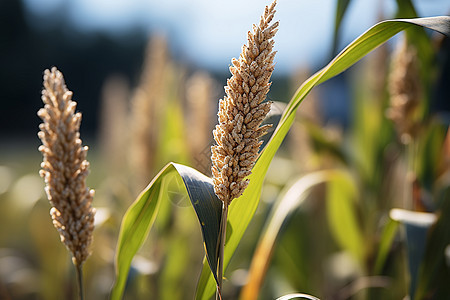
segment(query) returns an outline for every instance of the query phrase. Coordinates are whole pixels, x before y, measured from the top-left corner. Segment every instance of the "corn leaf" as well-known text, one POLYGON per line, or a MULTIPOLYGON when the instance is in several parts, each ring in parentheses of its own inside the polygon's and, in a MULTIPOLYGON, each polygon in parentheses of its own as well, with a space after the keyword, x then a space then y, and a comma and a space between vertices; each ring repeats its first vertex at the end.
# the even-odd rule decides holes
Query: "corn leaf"
POLYGON ((450 299, 450 287, 449 282, 450 274, 448 250, 450 246, 450 200, 450 187, 447 187, 443 192, 441 200, 442 205, 440 209, 439 217, 436 224, 430 230, 427 240, 426 248, 422 263, 419 270, 419 277, 417 281, 416 296, 414 299, 426 299, 427 296, 433 299, 450 299))
POLYGON ((335 19, 334 32, 333 40, 332 55, 334 56, 337 52, 339 40, 339 34, 342 21, 348 6, 350 4, 350 0, 338 0, 337 2, 335 19))
POLYGON ((309 195, 312 188, 321 183, 331 180, 336 176, 339 176, 339 171, 331 170, 324 170, 310 173, 302 177, 289 187, 285 193, 278 199, 270 213, 264 230, 261 236, 252 259, 248 280, 241 293, 240 298, 246 300, 257 299, 272 257, 272 255, 283 226, 288 222, 294 211, 300 208, 309 195))
MULTIPOLYGON (((392 219, 402 224, 404 229, 404 231, 408 264, 408 269, 410 277, 409 297, 412 299, 423 299, 427 298, 424 294, 422 297, 416 298, 415 293, 418 283, 419 268, 422 262, 427 244, 427 236, 429 236, 430 226, 431 228, 438 218, 436 213, 429 213, 412 211, 401 209, 392 209, 389 214, 392 219)), ((440 253, 443 258, 444 250, 440 253)), ((439 252, 434 252, 433 255, 434 256, 439 252)), ((433 248, 434 251, 439 249, 433 248)), ((431 274, 427 274, 428 278, 431 274)))
POLYGON ((299 299, 304 299, 315 300, 319 300, 319 299, 313 296, 305 294, 299 293, 295 293, 291 294, 285 295, 276 299, 278 300, 282 300, 299 299))
POLYGON ((357 215, 355 211, 354 203, 356 198, 357 189, 351 177, 344 174, 327 184, 327 198, 326 205, 327 217, 333 236, 339 245, 349 252, 359 263, 363 264, 364 254, 364 239, 357 220, 357 215))
POLYGON ((200 223, 207 255, 207 260, 210 264, 213 270, 217 264, 217 242, 221 217, 222 203, 215 195, 211 179, 192 168, 183 165, 172 163, 168 163, 155 177, 152 181, 129 208, 123 218, 120 230, 116 252, 115 262, 116 272, 116 280, 112 292, 111 299, 115 300, 122 299, 131 263, 134 256, 144 242, 155 219, 162 199, 168 199, 167 190, 165 187, 165 180, 176 174, 181 177, 183 181, 192 204, 194 208, 200 223))
MULTIPOLYGON (((233 230, 226 242, 224 254, 224 269, 227 266, 235 250, 256 210, 259 200, 264 177, 271 161, 293 122, 297 108, 312 88, 343 72, 367 54, 401 31, 416 26, 422 26, 450 36, 450 17, 446 16, 439 17, 389 20, 381 22, 372 27, 352 42, 335 57, 329 64, 309 78, 298 89, 289 103, 273 135, 258 160, 249 178, 250 182, 243 195, 230 204, 227 230, 233 230)), ((197 299, 210 299, 215 290, 215 280, 205 263, 197 287, 197 299)))
POLYGON ((386 261, 393 242, 399 226, 399 222, 389 219, 382 232, 380 244, 377 255, 374 268, 375 274, 381 274, 386 261))

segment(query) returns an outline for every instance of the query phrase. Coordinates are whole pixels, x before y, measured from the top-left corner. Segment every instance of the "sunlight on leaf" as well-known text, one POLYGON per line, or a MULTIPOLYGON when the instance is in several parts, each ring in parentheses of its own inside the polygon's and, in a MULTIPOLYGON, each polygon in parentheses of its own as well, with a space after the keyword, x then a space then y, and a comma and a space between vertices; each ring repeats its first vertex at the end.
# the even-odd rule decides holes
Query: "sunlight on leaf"
POLYGON ((208 261, 213 269, 217 264, 217 242, 221 213, 222 203, 215 195, 211 179, 192 168, 179 164, 171 163, 166 165, 140 195, 128 210, 123 219, 121 227, 117 246, 115 263, 116 271, 116 280, 112 292, 111 299, 121 299, 124 291, 132 259, 144 242, 155 219, 157 214, 161 199, 168 199, 167 190, 165 187, 165 180, 174 175, 180 176, 183 181, 190 199, 200 223, 208 261))
POLYGON ((374 269, 375 274, 381 274, 383 268, 386 261, 393 242, 399 226, 399 222, 389 219, 385 225, 383 231, 381 235, 381 239, 379 249, 378 251, 374 269))
MULTIPOLYGON (((417 19, 392 20, 379 23, 367 31, 348 46, 331 62, 324 68, 308 79, 297 91, 289 103, 272 137, 262 153, 249 177, 250 183, 242 196, 230 204, 228 224, 232 233, 226 242, 224 258, 224 268, 228 264, 257 208, 264 178, 270 164, 276 152, 290 128, 295 117, 295 112, 299 105, 314 86, 320 84, 344 71, 378 46, 399 32, 415 25, 424 26, 439 32, 450 35, 450 17, 434 17, 417 19)), ((214 194, 210 179, 192 168, 171 163, 165 166, 127 211, 122 221, 116 252, 116 280, 112 293, 112 299, 121 299, 123 294, 131 262, 134 256, 145 240, 156 217, 162 197, 166 197, 165 180, 166 175, 176 172, 182 177, 195 210, 199 219, 207 253, 207 262, 214 270, 216 260, 217 238, 220 219, 221 202, 214 194)), ((197 299, 208 299, 215 293, 216 279, 205 262, 197 288, 197 299)))
POLYGON ((275 300, 287 300, 300 298, 314 300, 320 300, 320 299, 310 295, 298 293, 293 293, 295 294, 289 294, 278 298, 275 300))
POLYGON ((339 35, 342 21, 345 14, 350 3, 350 0, 338 0, 337 2, 335 18, 334 30, 332 52, 333 57, 337 52, 340 34, 339 35))
POLYGON ((302 177, 289 187, 289 188, 277 202, 271 211, 267 222, 257 246, 252 261, 247 282, 242 291, 240 298, 246 300, 257 299, 260 290, 266 273, 268 269, 276 242, 279 237, 283 224, 287 223, 292 213, 302 205, 310 193, 311 188, 332 178, 337 171, 330 170, 328 171, 319 171, 308 174, 302 177))
MULTIPOLYGON (((271 161, 295 119, 295 111, 312 88, 343 72, 367 54, 401 31, 414 26, 423 26, 450 36, 450 17, 446 16, 437 17, 410 19, 388 20, 379 23, 369 29, 350 44, 325 67, 313 75, 300 86, 289 103, 273 135, 262 153, 249 177, 250 181, 249 185, 241 197, 233 201, 230 207, 228 221, 234 232, 226 242, 224 257, 224 269, 227 266, 258 206, 263 181, 271 161)), ((196 299, 210 299, 215 291, 215 281, 213 277, 204 266, 198 283, 196 299)))
MULTIPOLYGON (((437 215, 433 213, 418 212, 401 209, 392 209, 390 212, 390 218, 400 223, 403 225, 404 229, 406 247, 407 251, 408 265, 410 277, 410 282, 409 295, 412 299, 416 299, 415 294, 418 284, 419 268, 422 263, 427 243, 426 242, 430 227, 437 221, 437 215)), ((443 255, 443 250, 440 254, 443 255)), ((423 297, 419 298, 423 300, 423 297)))

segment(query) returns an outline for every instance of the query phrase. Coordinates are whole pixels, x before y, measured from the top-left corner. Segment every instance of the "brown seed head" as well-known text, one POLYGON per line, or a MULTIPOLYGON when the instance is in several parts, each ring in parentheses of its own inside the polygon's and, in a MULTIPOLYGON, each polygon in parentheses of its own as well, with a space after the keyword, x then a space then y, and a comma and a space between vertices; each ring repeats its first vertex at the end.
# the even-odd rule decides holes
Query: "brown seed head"
POLYGON ((243 46, 239 59, 233 59, 230 68, 232 76, 227 82, 225 89, 226 95, 219 103, 218 119, 219 123, 213 132, 216 145, 211 147, 212 157, 212 171, 215 193, 227 206, 234 199, 241 195, 248 184, 246 177, 250 174, 258 156, 259 149, 262 142, 258 139, 267 132, 268 126, 260 126, 270 109, 270 102, 264 102, 271 84, 269 81, 274 68, 273 62, 275 54, 273 50, 274 41, 272 39, 277 31, 278 22, 268 26, 274 17, 276 1, 266 8, 258 26, 253 24, 253 32, 248 31, 248 44, 243 46))
POLYGON ((161 130, 160 126, 161 120, 161 111, 163 111, 167 96, 166 90, 168 85, 168 75, 170 71, 171 63, 166 39, 161 36, 153 36, 148 44, 144 64, 139 86, 135 90, 131 100, 130 138, 129 157, 130 166, 132 171, 134 184, 133 189, 139 191, 143 189, 148 182, 148 178, 153 174, 156 162, 155 159, 158 146, 158 135, 161 130))
POLYGON ((417 115, 421 94, 418 65, 417 53, 415 48, 408 44, 405 38, 395 51, 393 55, 391 66, 391 72, 389 78, 390 108, 387 111, 387 117, 393 121, 402 143, 407 144, 416 134, 418 128, 417 115))
POLYGON ((72 254, 73 263, 78 266, 84 262, 89 255, 88 248, 92 240, 95 210, 91 205, 94 192, 86 186, 86 178, 88 174, 89 163, 86 159, 88 147, 82 145, 79 132, 81 120, 81 113, 75 113, 76 102, 72 101, 72 92, 67 89, 62 73, 53 67, 51 71, 46 70, 44 74, 44 89, 42 93, 43 108, 38 111, 38 116, 44 121, 39 125, 40 131, 38 135, 43 144, 38 149, 43 155, 43 161, 41 166, 40 174, 45 180, 46 185, 45 190, 49 201, 52 207, 50 212, 55 227, 58 231, 62 241, 72 254))

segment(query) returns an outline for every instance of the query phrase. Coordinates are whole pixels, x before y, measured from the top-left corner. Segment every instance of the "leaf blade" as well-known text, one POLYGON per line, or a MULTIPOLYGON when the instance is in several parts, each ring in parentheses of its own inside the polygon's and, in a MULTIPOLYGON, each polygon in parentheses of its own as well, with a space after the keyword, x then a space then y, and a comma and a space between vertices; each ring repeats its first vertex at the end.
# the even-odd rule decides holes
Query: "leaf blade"
POLYGON ((217 249, 222 209, 222 203, 215 194, 213 184, 211 178, 207 177, 199 172, 193 172, 193 169, 184 165, 173 163, 174 166, 182 178, 188 193, 188 194, 201 226, 202 233, 205 244, 206 257, 216 282, 219 281, 214 271, 217 269, 218 255, 217 249), (202 185, 198 185, 200 181, 202 185))
POLYGON ((349 175, 343 173, 340 177, 336 176, 333 181, 330 181, 327 186, 326 207, 327 217, 332 234, 339 245, 353 255, 360 264, 363 263, 365 252, 363 234, 358 223, 354 205, 357 193, 357 189, 352 179, 349 175))
POLYGON ((135 202, 131 205, 123 217, 120 229, 118 241, 116 248, 115 265, 116 278, 111 295, 111 299, 116 300, 121 299, 124 292, 126 282, 132 259, 138 250, 142 245, 155 219, 159 203, 158 199, 162 182, 163 175, 171 173, 170 165, 166 165, 155 177, 152 181, 137 198, 135 202), (156 201, 144 201, 147 199, 152 199, 156 196, 158 196, 156 201))
POLYGON ((339 35, 341 24, 342 21, 348 6, 350 4, 350 0, 338 0, 337 2, 335 18, 334 30, 332 52, 333 57, 336 54, 338 46, 339 39, 339 35))
POLYGON ((273 252, 276 246, 276 242, 279 238, 283 225, 288 222, 294 211, 299 209, 309 195, 312 188, 319 184, 331 179, 336 172, 333 170, 326 170, 309 173, 302 177, 289 187, 282 197, 279 198, 271 211, 262 234, 261 235, 252 259, 247 282, 243 288, 240 295, 240 299, 244 299, 248 300, 257 298, 262 285, 272 257, 273 252))
POLYGON ((132 259, 144 242, 155 220, 161 200, 167 191, 163 188, 165 179, 170 175, 177 174, 181 177, 192 204, 200 223, 207 257, 211 270, 217 265, 217 254, 215 250, 217 247, 217 242, 220 220, 217 215, 221 216, 221 202, 214 193, 211 179, 192 168, 180 164, 172 163, 168 163, 156 176, 130 207, 124 215, 119 235, 115 259, 116 275, 116 280, 112 290, 111 299, 115 300, 121 299, 125 289, 126 282, 132 259))

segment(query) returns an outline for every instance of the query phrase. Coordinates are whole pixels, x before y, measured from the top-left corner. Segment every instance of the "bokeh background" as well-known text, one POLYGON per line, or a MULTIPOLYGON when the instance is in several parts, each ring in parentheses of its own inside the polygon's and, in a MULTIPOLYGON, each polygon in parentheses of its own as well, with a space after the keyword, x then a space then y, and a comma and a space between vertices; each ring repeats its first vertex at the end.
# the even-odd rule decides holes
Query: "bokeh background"
MULTIPOLYGON (((132 87, 136 85, 140 74, 146 46, 150 36, 156 34, 163 35, 168 43, 171 55, 192 70, 201 69, 207 70, 218 76, 220 85, 224 85, 230 59, 239 55, 240 47, 246 40, 246 32, 259 17, 261 1, 223 1, 216 3, 209 1, 164 1, 126 0, 106 1, 54 0, 2 0, 1 5, 1 78, 2 106, 0 122, 1 136, 12 138, 29 134, 34 136, 33 129, 38 121, 35 113, 41 104, 36 99, 40 94, 42 71, 55 65, 64 72, 78 101, 80 110, 93 112, 84 115, 83 129, 93 133, 98 126, 97 115, 101 87, 110 74, 122 74, 132 87)), ((275 46, 279 53, 274 77, 286 77, 303 67, 315 71, 331 59, 336 0, 308 1, 290 0, 279 5, 277 16, 282 21, 275 46)), ((382 17, 394 16, 396 7, 395 1, 379 1, 357 0, 350 3, 340 31, 339 50, 382 17)), ((448 13, 450 6, 446 0, 415 1, 419 16, 430 16, 448 13)))

